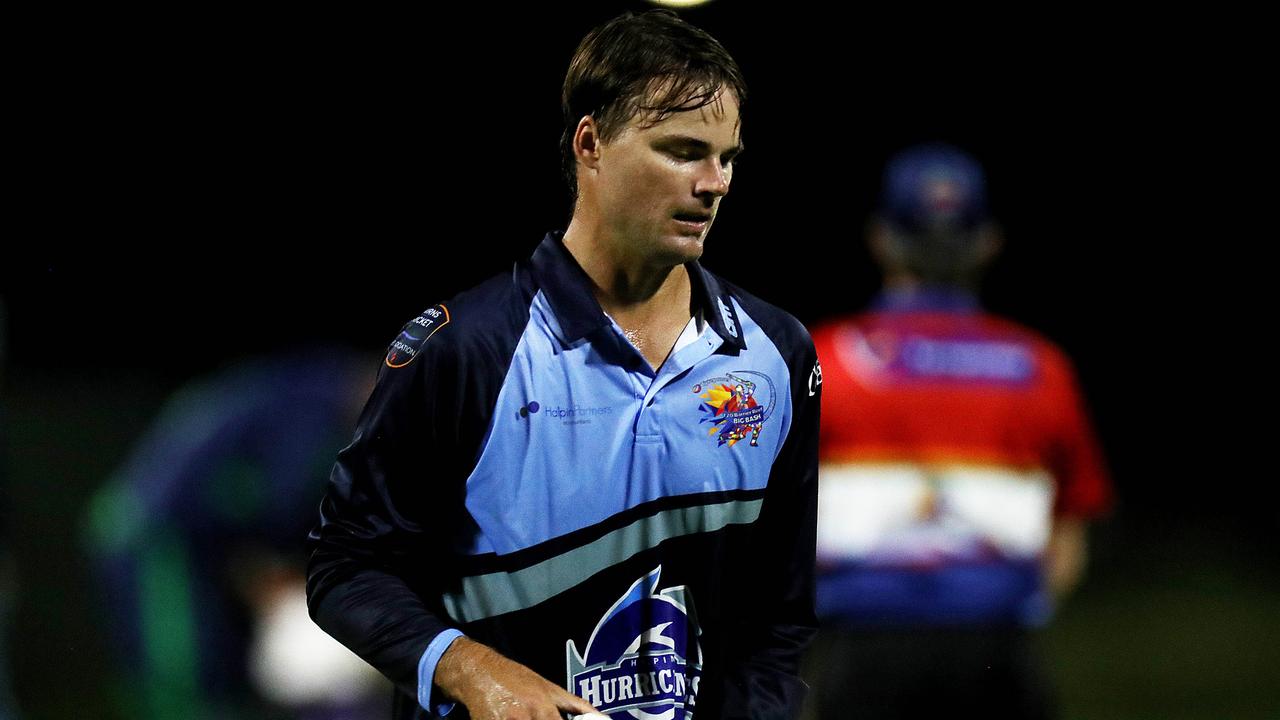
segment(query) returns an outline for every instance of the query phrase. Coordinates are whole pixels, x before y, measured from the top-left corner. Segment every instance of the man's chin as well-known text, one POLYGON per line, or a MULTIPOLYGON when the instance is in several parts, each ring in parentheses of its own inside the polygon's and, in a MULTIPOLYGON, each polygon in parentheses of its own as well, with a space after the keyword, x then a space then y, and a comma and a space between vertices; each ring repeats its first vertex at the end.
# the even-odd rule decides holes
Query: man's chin
POLYGON ((672 264, 682 264, 700 259, 703 253, 706 232, 699 235, 679 235, 668 239, 662 244, 665 254, 669 256, 672 264))
POLYGON ((630 257, 646 265, 672 267, 700 259, 703 254, 705 231, 701 234, 681 234, 668 232, 651 235, 644 240, 630 246, 630 257))

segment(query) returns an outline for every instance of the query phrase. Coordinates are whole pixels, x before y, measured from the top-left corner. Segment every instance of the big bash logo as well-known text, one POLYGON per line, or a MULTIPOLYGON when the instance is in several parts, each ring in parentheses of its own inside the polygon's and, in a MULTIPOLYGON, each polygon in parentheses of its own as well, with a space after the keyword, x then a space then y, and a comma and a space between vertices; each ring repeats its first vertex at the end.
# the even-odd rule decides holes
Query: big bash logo
POLYGON ((692 720, 701 670, 702 654, 698 639, 700 632, 689 591, 684 585, 657 591, 660 567, 636 581, 600 620, 587 643, 585 652, 580 653, 571 639, 566 644, 568 689, 616 720, 692 720))

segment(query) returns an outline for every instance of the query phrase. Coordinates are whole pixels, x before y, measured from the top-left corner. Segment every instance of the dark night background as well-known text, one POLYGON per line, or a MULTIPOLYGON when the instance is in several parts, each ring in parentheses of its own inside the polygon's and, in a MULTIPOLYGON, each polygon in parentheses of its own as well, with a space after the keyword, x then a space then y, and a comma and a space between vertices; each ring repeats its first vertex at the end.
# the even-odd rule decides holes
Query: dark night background
MULTIPOLYGON (((3 379, 7 466, 4 530, 15 555, 20 598, 8 651, 16 695, 31 717, 79 717, 107 664, 77 550, 80 505, 124 455, 166 396, 185 381, 253 354, 334 340, 368 351, 372 364, 406 319, 529 254, 545 232, 566 224, 568 196, 559 173, 559 88, 569 56, 586 30, 634 3, 606 2, 513 12, 479 8, 432 15, 211 15, 112 20, 108 39, 87 19, 41 25, 42 48, 20 75, 21 162, 0 285, 7 322, 3 379)), ((1042 331, 1074 357, 1118 488, 1118 509, 1097 531, 1091 575, 1047 635, 1069 717, 1261 717, 1280 708, 1272 680, 1280 628, 1276 506, 1262 499, 1264 430, 1238 410, 1263 362, 1237 324, 1256 293, 1238 189, 1257 131, 1236 96, 1196 42, 1133 22, 964 17, 878 17, 859 11, 820 11, 721 1, 683 15, 714 34, 741 62, 751 93, 744 121, 745 156, 706 246, 705 265, 811 323, 860 308, 875 292, 879 278, 860 240, 886 158, 909 143, 944 139, 975 153, 987 166, 993 208, 1010 241, 983 289, 987 307, 1042 331)))

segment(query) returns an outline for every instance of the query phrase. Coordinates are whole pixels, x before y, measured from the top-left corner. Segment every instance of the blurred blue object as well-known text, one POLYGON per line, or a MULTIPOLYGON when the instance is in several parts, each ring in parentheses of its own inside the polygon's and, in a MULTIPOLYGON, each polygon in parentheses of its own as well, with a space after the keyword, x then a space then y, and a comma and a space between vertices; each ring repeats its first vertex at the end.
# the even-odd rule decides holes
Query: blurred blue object
POLYGON ((973 230, 988 218, 985 175, 979 163, 965 152, 944 143, 932 143, 911 148, 894 157, 887 166, 884 175, 880 208, 883 218, 905 232, 916 233, 940 230, 957 231, 973 230))
MULTIPOLYGON (((349 435, 372 380, 376 361, 335 348, 313 349, 241 362, 212 377, 194 382, 173 395, 126 461, 90 503, 85 545, 103 584, 106 613, 102 622, 120 653, 119 711, 131 718, 258 717, 273 706, 251 680, 253 633, 281 597, 303 596, 304 538, 314 519, 329 467, 349 435)), ((368 717, 357 710, 337 713, 318 707, 298 711, 297 717, 368 717)))

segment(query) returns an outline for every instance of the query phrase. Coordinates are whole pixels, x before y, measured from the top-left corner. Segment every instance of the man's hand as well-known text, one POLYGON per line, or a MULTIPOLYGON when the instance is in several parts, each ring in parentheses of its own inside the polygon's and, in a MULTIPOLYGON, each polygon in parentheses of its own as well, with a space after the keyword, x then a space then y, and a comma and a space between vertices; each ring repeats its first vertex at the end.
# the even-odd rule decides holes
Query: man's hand
POLYGON ((464 637, 458 637, 441 656, 435 671, 434 684, 450 697, 465 706, 474 720, 562 720, 564 710, 574 714, 599 713, 593 706, 541 677, 528 668, 505 657, 489 647, 464 637))

